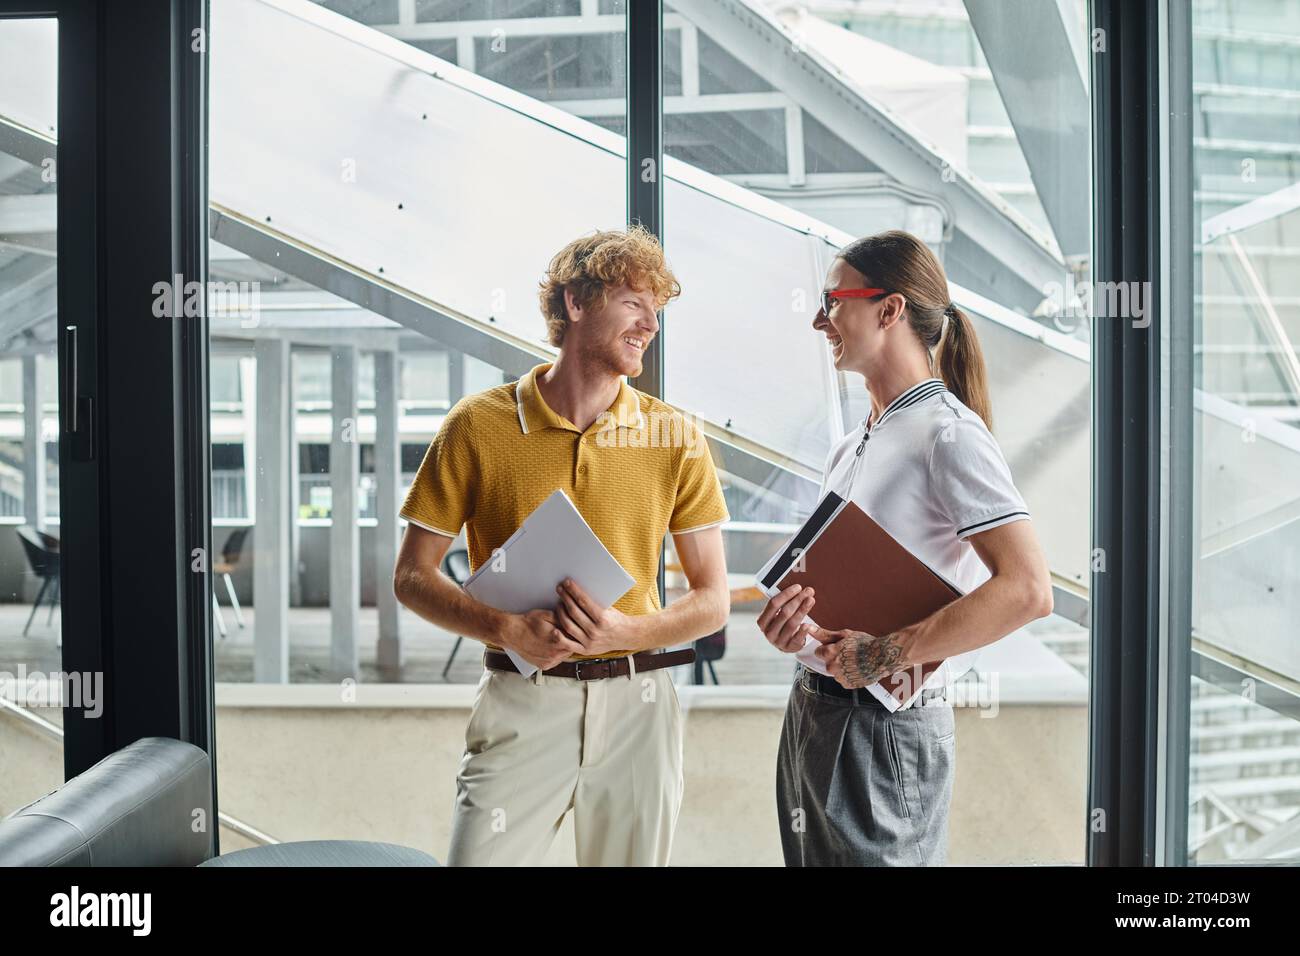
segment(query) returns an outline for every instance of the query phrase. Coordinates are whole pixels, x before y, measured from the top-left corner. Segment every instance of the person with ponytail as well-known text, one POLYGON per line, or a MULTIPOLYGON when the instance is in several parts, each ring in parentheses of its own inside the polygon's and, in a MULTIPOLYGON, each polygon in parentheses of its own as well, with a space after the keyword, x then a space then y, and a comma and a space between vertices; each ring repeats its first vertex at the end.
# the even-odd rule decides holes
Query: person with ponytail
POLYGON ((938 865, 947 860, 948 815, 955 769, 955 721, 949 696, 954 680, 970 668, 979 649, 1052 611, 1052 593, 1048 566, 1025 505, 992 432, 992 414, 982 351, 970 319, 952 302, 942 266, 926 244, 907 232, 891 231, 854 241, 839 252, 830 266, 813 328, 825 337, 837 369, 862 375, 870 398, 870 415, 830 450, 821 489, 853 501, 911 552, 964 593, 930 617, 889 634, 821 630, 813 622, 816 594, 795 584, 769 599, 757 622, 774 647, 800 657, 780 736, 776 782, 783 854, 787 865, 938 865), (910 706, 889 712, 867 688, 894 673, 917 674, 922 663, 945 660, 910 706))

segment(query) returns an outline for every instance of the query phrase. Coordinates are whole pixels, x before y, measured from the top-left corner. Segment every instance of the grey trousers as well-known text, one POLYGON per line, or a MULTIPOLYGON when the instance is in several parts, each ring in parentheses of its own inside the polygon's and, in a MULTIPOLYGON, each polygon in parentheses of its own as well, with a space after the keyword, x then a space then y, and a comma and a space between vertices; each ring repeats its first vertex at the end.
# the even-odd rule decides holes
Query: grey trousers
POLYGON ((947 858, 948 818, 955 768, 954 714, 951 704, 944 700, 890 712, 878 704, 817 694, 805 668, 799 665, 787 706, 778 751, 776 790, 783 852, 786 866, 848 866, 943 865, 947 858))

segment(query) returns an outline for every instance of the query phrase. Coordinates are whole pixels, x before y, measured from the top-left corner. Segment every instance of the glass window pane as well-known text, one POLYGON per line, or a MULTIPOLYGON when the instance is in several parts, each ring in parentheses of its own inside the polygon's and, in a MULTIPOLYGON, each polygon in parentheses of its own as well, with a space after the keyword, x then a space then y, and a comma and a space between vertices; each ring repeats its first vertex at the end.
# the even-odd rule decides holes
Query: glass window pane
POLYGON ((580 11, 580 0, 416 0, 416 21, 421 22, 450 22, 472 20, 496 20, 501 19, 568 16, 576 16, 580 11))
MULTIPOLYGON (((1053 614, 986 648, 965 681, 970 703, 999 694, 1004 714, 1052 727, 1054 746, 1046 764, 1031 756, 1037 744, 1028 738, 998 774, 1033 772, 1059 799, 1032 834, 1009 825, 1018 811, 991 798, 987 787, 955 811, 983 831, 1008 826, 996 848, 953 835, 953 858, 984 862, 1081 861, 1087 751, 1086 712, 1089 635, 1085 618, 1090 515, 1076 503, 1089 500, 1090 375, 1087 321, 1070 293, 1090 279, 1088 168, 1062 184, 1060 172, 1034 165, 1020 134, 1028 129, 1088 155, 1089 105, 1072 23, 1044 21, 1067 55, 1046 65, 1021 46, 985 51, 960 0, 907 4, 843 4, 828 0, 772 10, 781 27, 755 40, 753 20, 715 16, 695 24, 689 5, 676 9, 671 24, 683 32, 683 96, 665 105, 665 245, 684 292, 664 313, 666 398, 709 422, 727 449, 722 478, 732 520, 724 532, 729 572, 739 589, 810 511, 829 448, 864 419, 870 407, 862 376, 836 372, 823 337, 811 328, 825 274, 838 249, 855 237, 901 228, 921 237, 944 262, 952 298, 970 317, 985 352, 996 437, 1027 502, 1063 596, 1053 614), (965 200, 969 191, 998 212, 981 215, 965 200), (1041 274, 1033 250, 1053 249, 1041 274), (1014 80, 995 82, 995 68, 1014 80), (892 147, 907 142, 905 159, 892 147)), ((764 642, 754 623, 763 603, 734 599, 724 656, 713 664, 721 683, 789 684, 791 661, 764 642)), ((969 720, 958 731, 963 766, 997 764, 1011 723, 969 720), (986 738, 976 730, 996 724, 1003 729, 986 738)), ((1085 10, 1082 3, 1045 7, 1064 10, 1082 26, 1085 10)))
MULTIPOLYGON (((228 560, 244 628, 220 579, 217 588, 228 637, 217 648, 218 681, 338 682, 331 577, 337 477, 355 465, 361 582, 359 622, 346 628, 359 648, 359 682, 440 683, 456 638, 400 611, 401 667, 380 665, 384 571, 372 561, 384 482, 379 430, 387 375, 396 377, 398 491, 403 493, 450 404, 519 373, 499 365, 502 341, 545 352, 535 283, 553 253, 578 234, 625 224, 624 93, 622 3, 415 2, 390 13, 355 12, 365 31, 304 24, 270 5, 234 0, 213 7, 213 34, 239 39, 212 49, 213 278, 254 283, 261 294, 255 320, 228 310, 213 321, 213 340, 233 363, 213 401, 213 440, 243 448, 220 453, 223 464, 243 467, 247 517, 214 521, 214 543, 228 560), (270 616, 256 569, 278 559, 287 563, 287 673, 259 674, 255 648, 270 616), (293 523, 283 547, 257 487, 268 463, 282 481, 293 523), (355 360, 355 450, 340 440, 338 371, 355 360), (273 365, 287 376, 292 431, 275 437, 273 365)), ((1085 582, 1088 515, 1055 502, 1086 499, 1088 440, 1087 330, 1046 311, 1045 276, 1086 280, 1088 262, 1061 255, 1038 189, 1002 96, 959 0, 921 5, 868 5, 844 22, 835 3, 810 4, 808 12, 844 42, 883 45, 924 79, 925 110, 907 105, 887 74, 815 92, 796 80, 816 59, 776 32, 762 48, 792 57, 788 71, 755 54, 749 27, 706 28, 665 5, 665 249, 685 291, 665 314, 667 400, 704 420, 728 450, 721 480, 733 519, 724 532, 732 580, 738 590, 809 509, 827 450, 865 413, 865 389, 835 371, 809 323, 828 262, 847 237, 897 226, 918 233, 941 255, 987 350, 1000 438, 1061 578, 1085 582), (853 99, 882 104, 883 124, 864 126, 853 99), (919 165, 900 167, 894 142, 905 140, 919 165)), ((962 746, 965 765, 1011 749, 1041 774, 1049 813, 1022 838, 980 843, 973 832, 1015 833, 1018 807, 987 805, 957 833, 957 859, 1069 862, 1080 858, 1088 631, 1060 617, 1015 634, 968 684, 986 693, 998 686, 1022 728, 1010 749, 975 720, 962 746), (1033 756, 1044 721, 1055 721, 1049 773, 1033 756)), ((717 674, 723 685, 789 685, 790 664, 757 634, 755 602, 735 601, 717 674)), ((462 650, 445 675, 452 684, 479 678, 478 655, 462 650)), ((746 829, 729 846, 758 860, 772 846, 746 829)), ((223 807, 253 800, 233 774, 223 779, 223 807)), ((683 583, 669 574, 670 600, 683 583)))
POLYGON ((389 24, 398 22, 399 0, 317 0, 322 6, 365 24, 389 24))
POLYGON ((615 99, 623 97, 626 83, 623 72, 625 40, 623 34, 603 34, 568 36, 487 36, 475 38, 475 62, 481 75, 541 100, 578 99, 615 99))
POLYGON ((78 674, 63 674, 58 461, 59 401, 56 337, 59 317, 57 295, 57 182, 58 22, 53 19, 0 19, 0 121, 7 131, 0 146, 0 356, 0 698, 0 818, 61 786, 64 775, 62 692, 78 674))
POLYGON ((1262 4, 1245 0, 1198 0, 1193 5, 1194 210, 1196 271, 1195 396, 1195 538, 1189 772, 1188 859, 1198 863, 1289 859, 1300 853, 1300 720, 1300 645, 1294 637, 1300 601, 1295 584, 1300 571, 1300 106, 1295 96, 1300 71, 1295 4, 1262 4))
POLYGON ((781 173, 787 169, 784 110, 747 110, 733 113, 669 113, 664 120, 664 150, 666 155, 677 158, 714 174, 781 173))
MULTIPOLYGON (((472 685, 482 675, 482 646, 461 647, 457 636, 396 605, 392 585, 400 502, 450 408, 467 394, 502 384, 551 354, 537 300, 537 279, 555 252, 582 233, 626 225, 623 143, 618 134, 542 101, 568 102, 606 123, 621 122, 625 102, 622 22, 604 18, 603 29, 556 33, 536 21, 578 16, 590 4, 481 2, 330 5, 352 20, 301 17, 275 3, 231 0, 212 5, 210 104, 211 281, 227 292, 210 310, 215 659, 219 733, 234 755, 220 776, 222 810, 281 839, 339 830, 324 818, 344 819, 349 836, 415 844, 417 837, 393 833, 389 814, 356 813, 356 787, 320 787, 308 806, 280 787, 284 765, 317 748, 383 763, 407 752, 400 745, 364 746, 358 742, 382 724, 333 707, 302 723, 290 708, 301 692, 390 685, 472 685), (255 684, 271 703, 267 709, 223 706, 234 684, 255 684), (581 182, 580 202, 554 188, 556 181, 581 182), (359 720, 357 735, 340 731, 339 718, 359 720), (527 20, 532 35, 513 32, 513 20, 527 20)), ((242 845, 241 837, 223 830, 223 848, 242 845)))

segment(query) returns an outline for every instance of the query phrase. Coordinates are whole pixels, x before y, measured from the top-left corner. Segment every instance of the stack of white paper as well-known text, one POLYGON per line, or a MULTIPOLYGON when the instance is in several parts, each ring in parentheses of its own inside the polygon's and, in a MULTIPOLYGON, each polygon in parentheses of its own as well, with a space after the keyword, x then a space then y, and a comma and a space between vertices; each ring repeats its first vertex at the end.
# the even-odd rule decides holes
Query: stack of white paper
MULTIPOLYGON (((592 530, 564 492, 558 488, 530 514, 519 528, 465 583, 464 589, 477 600, 505 612, 522 613, 536 609, 554 609, 558 603, 556 588, 565 578, 572 578, 603 608, 611 606, 635 584, 635 579, 625 571, 592 530)), ((538 669, 508 648, 507 653, 524 676, 530 676, 538 669)))

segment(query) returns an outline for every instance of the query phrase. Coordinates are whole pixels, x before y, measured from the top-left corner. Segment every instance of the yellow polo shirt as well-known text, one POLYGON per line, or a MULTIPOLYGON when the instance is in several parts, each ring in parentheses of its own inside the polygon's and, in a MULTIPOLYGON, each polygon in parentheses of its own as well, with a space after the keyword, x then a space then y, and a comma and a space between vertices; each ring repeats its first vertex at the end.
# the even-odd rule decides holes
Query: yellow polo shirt
MULTIPOLYGON (((400 512, 407 521, 434 532, 454 537, 466 526, 471 571, 489 559, 545 498, 562 488, 599 539, 637 583, 614 605, 625 614, 650 614, 660 609, 656 581, 664 533, 683 533, 718 525, 730 518, 704 434, 676 409, 621 382, 615 402, 584 432, 552 410, 543 399, 534 381, 551 367, 545 362, 525 374, 520 380, 465 397, 449 411, 425 455, 400 512)), ((601 656, 625 656, 626 649, 601 656)))

